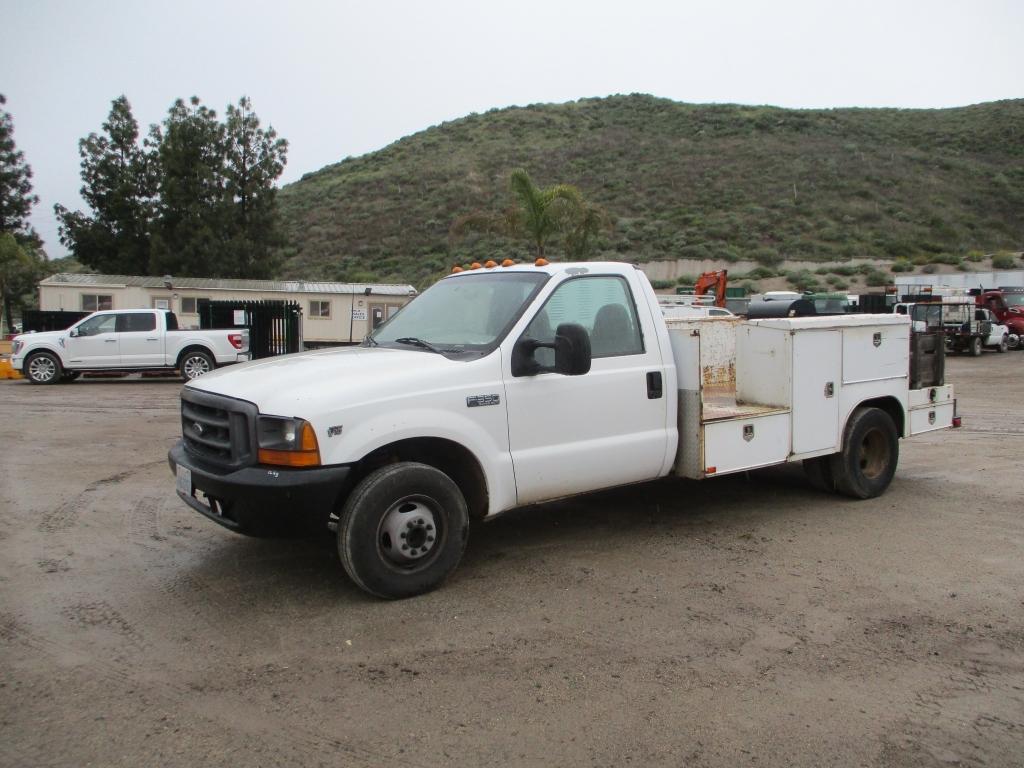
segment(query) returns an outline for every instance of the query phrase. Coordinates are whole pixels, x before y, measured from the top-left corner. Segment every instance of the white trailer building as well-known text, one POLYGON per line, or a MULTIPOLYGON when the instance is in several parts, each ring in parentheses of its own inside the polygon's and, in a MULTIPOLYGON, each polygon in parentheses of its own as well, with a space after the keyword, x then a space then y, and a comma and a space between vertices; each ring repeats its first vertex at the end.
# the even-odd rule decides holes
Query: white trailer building
POLYGON ((41 310, 94 311, 106 309, 170 309, 177 314, 182 328, 199 327, 198 303, 201 299, 220 300, 281 300, 299 302, 303 315, 303 341, 312 346, 356 342, 402 307, 417 293, 412 285, 198 278, 59 273, 46 278, 38 284, 41 310))

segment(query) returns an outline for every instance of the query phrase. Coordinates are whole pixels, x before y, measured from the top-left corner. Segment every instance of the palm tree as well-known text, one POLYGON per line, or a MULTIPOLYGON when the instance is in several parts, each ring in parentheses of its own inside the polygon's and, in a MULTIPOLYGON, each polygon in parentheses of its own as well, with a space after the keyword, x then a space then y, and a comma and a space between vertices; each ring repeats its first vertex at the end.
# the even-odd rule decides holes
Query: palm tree
POLYGON ((452 225, 450 233, 453 240, 472 230, 488 232, 513 237, 524 237, 530 241, 537 258, 544 258, 547 242, 554 235, 566 232, 566 251, 574 257, 584 257, 596 232, 605 225, 607 218, 600 208, 586 202, 577 187, 566 184, 558 184, 543 188, 537 187, 524 169, 515 169, 510 175, 510 187, 516 204, 502 214, 478 211, 459 217, 452 225))

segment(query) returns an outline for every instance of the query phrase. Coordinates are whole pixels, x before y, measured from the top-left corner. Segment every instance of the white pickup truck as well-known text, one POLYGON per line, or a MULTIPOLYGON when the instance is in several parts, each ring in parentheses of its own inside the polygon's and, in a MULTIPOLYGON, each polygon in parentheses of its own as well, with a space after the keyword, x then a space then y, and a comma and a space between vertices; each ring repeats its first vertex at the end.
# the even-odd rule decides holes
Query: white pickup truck
POLYGON ((342 565, 360 588, 389 599, 432 590, 454 571, 466 546, 470 518, 485 519, 515 507, 670 475, 701 479, 802 460, 815 484, 859 499, 884 492, 896 471, 899 438, 951 426, 956 412, 951 385, 909 390, 910 322, 901 315, 867 315, 745 321, 735 317, 664 319, 652 287, 641 270, 621 263, 492 265, 444 277, 374 332, 361 347, 311 352, 248 363, 202 377, 181 389, 182 439, 168 455, 179 496, 195 510, 235 532, 257 535, 272 532, 275 523, 309 517, 335 531, 342 565))
POLYGON ((63 331, 22 334, 14 338, 12 348, 12 367, 20 370, 33 385, 75 380, 82 372, 129 372, 178 370, 184 380, 190 381, 222 365, 249 360, 249 330, 179 330, 175 314, 164 310, 121 310, 95 312, 63 331))

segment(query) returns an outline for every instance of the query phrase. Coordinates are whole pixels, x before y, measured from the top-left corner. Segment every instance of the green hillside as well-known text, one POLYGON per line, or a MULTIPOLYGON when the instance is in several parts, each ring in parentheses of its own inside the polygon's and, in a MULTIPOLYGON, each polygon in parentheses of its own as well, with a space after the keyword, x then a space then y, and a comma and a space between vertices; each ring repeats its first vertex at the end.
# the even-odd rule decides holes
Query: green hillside
POLYGON ((430 281, 454 264, 499 254, 527 255, 523 243, 476 236, 451 245, 447 234, 454 217, 479 208, 498 210, 509 205, 508 174, 514 167, 526 168, 538 184, 572 183, 615 219, 593 256, 638 261, 690 258, 775 264, 781 259, 831 263, 859 257, 951 262, 972 251, 1020 250, 1024 245, 1024 99, 952 109, 932 110, 862 109, 802 110, 726 105, 690 105, 640 94, 489 111, 430 128, 372 153, 323 168, 282 189, 279 198, 287 241, 283 275, 314 279, 430 281))

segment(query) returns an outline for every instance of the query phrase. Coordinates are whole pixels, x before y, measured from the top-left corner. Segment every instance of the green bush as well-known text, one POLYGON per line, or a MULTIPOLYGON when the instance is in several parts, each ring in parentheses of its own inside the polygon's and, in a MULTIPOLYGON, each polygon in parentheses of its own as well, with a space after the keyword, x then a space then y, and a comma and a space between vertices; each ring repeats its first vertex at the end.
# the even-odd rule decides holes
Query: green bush
POLYGON ((982 261, 984 258, 984 253, 978 250, 972 250, 967 253, 966 258, 969 261, 976 263, 982 261))
POLYGON ((887 285, 890 281, 888 275, 880 270, 875 269, 865 275, 865 281, 867 286, 872 287, 879 287, 887 285))
POLYGON ((837 290, 844 291, 848 289, 848 284, 842 277, 835 275, 830 275, 827 279, 828 284, 834 289, 837 290))
POLYGON ((691 286, 695 285, 696 281, 696 276, 688 274, 683 274, 678 277, 676 281, 677 285, 684 285, 691 286))
POLYGON ((962 258, 957 255, 949 253, 937 253, 931 257, 931 263, 938 264, 943 264, 956 266, 962 263, 962 258))
POLYGON ((925 254, 920 254, 913 257, 911 261, 914 265, 919 267, 924 266, 932 262, 932 258, 925 254))
POLYGON ((758 280, 776 277, 778 273, 774 270, 763 266, 753 268, 744 276, 749 279, 754 279, 758 280))
POLYGON ((937 270, 936 265, 932 264, 926 264, 921 268, 921 272, 927 274, 934 274, 937 270))
POLYGON ((890 268, 893 273, 899 273, 912 272, 914 268, 912 264, 907 259, 898 259, 892 263, 890 268))
POLYGON ((653 279, 650 281, 653 288, 657 290, 665 290, 673 288, 676 284, 670 280, 657 279, 653 279))
POLYGON ((1016 261, 1010 253, 1000 252, 992 256, 992 269, 1003 270, 1013 269, 1016 265, 1016 261))
POLYGON ((762 247, 755 250, 752 255, 753 259, 759 264, 765 267, 775 267, 779 265, 783 262, 784 258, 777 250, 767 247, 762 247))
POLYGON ((847 277, 850 277, 858 274, 857 268, 849 265, 842 265, 831 268, 831 272, 836 275, 847 277))

